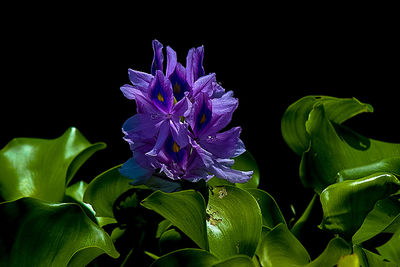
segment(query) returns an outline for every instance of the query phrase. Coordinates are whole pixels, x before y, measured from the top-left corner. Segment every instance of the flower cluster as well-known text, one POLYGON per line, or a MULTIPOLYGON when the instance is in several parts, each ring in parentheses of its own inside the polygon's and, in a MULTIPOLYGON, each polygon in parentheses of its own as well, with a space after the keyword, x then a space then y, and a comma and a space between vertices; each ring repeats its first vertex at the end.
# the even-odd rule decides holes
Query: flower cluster
POLYGON ((242 128, 236 127, 220 133, 230 122, 233 114, 238 105, 238 100, 234 98, 232 90, 227 92, 217 83, 215 74, 206 75, 203 66, 204 47, 190 48, 186 60, 186 68, 177 61, 177 54, 172 48, 166 47, 167 59, 165 72, 164 67, 163 45, 155 39, 153 45, 154 55, 150 74, 129 69, 129 77, 132 85, 125 85, 120 88, 126 98, 136 100, 137 113, 125 122, 122 129, 133 153, 133 157, 122 166, 120 171, 123 175, 134 179, 134 183, 145 182, 157 169, 171 179, 176 180, 182 179, 196 182, 202 179, 207 181, 214 176, 236 183, 246 182, 251 178, 252 172, 235 170, 230 167, 235 163, 233 159, 245 151, 244 145, 239 136, 242 128))

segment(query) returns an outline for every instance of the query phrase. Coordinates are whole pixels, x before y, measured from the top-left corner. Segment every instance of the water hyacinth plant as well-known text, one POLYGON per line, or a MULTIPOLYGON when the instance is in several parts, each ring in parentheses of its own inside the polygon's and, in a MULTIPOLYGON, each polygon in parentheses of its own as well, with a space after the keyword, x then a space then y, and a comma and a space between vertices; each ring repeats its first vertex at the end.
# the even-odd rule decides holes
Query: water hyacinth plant
POLYGON ((135 103, 137 112, 122 125, 123 136, 133 155, 123 163, 101 173, 87 183, 73 178, 80 167, 96 152, 107 147, 104 143, 91 143, 74 127, 69 128, 63 135, 55 139, 15 138, 0 150, 0 216, 2 223, 0 230, 0 266, 273 266, 400 266, 400 144, 379 141, 360 135, 343 123, 361 113, 373 112, 373 107, 354 98, 338 98, 326 96, 306 96, 291 104, 282 116, 281 125, 282 137, 292 151, 299 156, 299 178, 304 186, 312 189, 309 205, 299 217, 285 217, 274 198, 267 192, 258 188, 261 177, 256 161, 240 138, 241 128, 228 126, 239 103, 232 91, 226 90, 218 83, 214 73, 207 74, 203 67, 204 47, 189 49, 184 66, 178 62, 176 52, 167 46, 165 61, 163 45, 155 39, 152 44, 154 55, 149 73, 128 69, 130 83, 120 88, 124 96, 135 103), (325 234, 329 239, 316 257, 306 249, 307 239, 311 239, 310 228, 325 234))
POLYGON ((203 58, 203 47, 191 49, 187 56, 186 68, 177 62, 177 55, 171 48, 167 46, 167 65, 165 75, 163 73, 163 62, 162 45, 157 40, 153 41, 154 57, 150 74, 129 70, 129 75, 132 85, 124 85, 121 89, 125 96, 136 101, 137 109, 137 114, 126 121, 123 127, 125 139, 131 146, 133 153, 133 158, 123 165, 121 170, 122 174, 135 180, 134 183, 144 183, 157 168, 169 178, 175 180, 181 179, 196 182, 203 178, 206 182, 214 176, 227 180, 233 183, 244 183, 250 179, 252 171, 243 172, 231 168, 234 158, 245 152, 244 144, 239 138, 241 127, 236 127, 224 132, 219 132, 228 125, 238 104, 238 100, 234 98, 232 90, 227 92, 216 82, 215 74, 206 75, 202 64, 203 58), (137 168, 144 168, 143 172, 137 177, 137 168))

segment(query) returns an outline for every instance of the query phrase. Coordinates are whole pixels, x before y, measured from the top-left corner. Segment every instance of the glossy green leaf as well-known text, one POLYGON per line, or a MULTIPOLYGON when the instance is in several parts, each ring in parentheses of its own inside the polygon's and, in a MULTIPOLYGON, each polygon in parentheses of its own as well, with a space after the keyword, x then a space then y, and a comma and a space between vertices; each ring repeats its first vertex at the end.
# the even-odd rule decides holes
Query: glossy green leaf
POLYGON ((286 224, 285 220, 282 213, 279 208, 279 207, 274 199, 271 195, 264 191, 259 189, 247 189, 247 190, 256 200, 261 210, 263 226, 265 226, 271 229, 273 228, 280 223, 282 223, 286 224))
POLYGON ((342 256, 350 254, 352 250, 350 245, 344 240, 338 237, 331 240, 324 251, 315 259, 311 261, 309 254, 295 236, 290 231, 285 224, 280 224, 270 231, 265 231, 265 232, 257 250, 257 255, 259 258, 261 265, 265 267, 270 266, 272 267, 277 266, 295 266, 318 267, 322 266, 327 267, 334 267, 342 256))
POLYGON ((352 237, 352 242, 355 244, 359 244, 370 239, 378 234, 384 232, 389 233, 393 233, 397 230, 390 229, 392 228, 397 229, 400 225, 400 206, 391 199, 378 200, 373 209, 366 217, 362 225, 352 237))
POLYGON ((188 248, 172 252, 161 257, 152 264, 151 267, 179 266, 185 265, 186 266, 207 267, 211 266, 218 261, 217 257, 205 250, 188 248))
POLYGON ((128 190, 134 188, 131 184, 130 186, 131 179, 122 176, 118 170, 121 165, 112 168, 104 172, 91 181, 86 190, 83 199, 83 201, 90 204, 96 212, 96 216, 103 217, 107 217, 114 218, 113 210, 113 206, 118 197, 128 190))
MULTIPOLYGON (((319 193, 327 186, 336 182, 337 178, 337 173, 344 170, 372 164, 385 159, 400 157, 400 144, 387 143, 367 138, 360 135, 343 126, 332 124, 329 120, 323 104, 316 104, 313 108, 306 123, 306 129, 310 139, 310 145, 308 150, 303 153, 300 169, 300 176, 302 181, 305 186, 312 187, 319 193)), ((379 169, 370 169, 369 175, 379 171, 379 169)))
POLYGON ((400 176, 400 157, 393 157, 391 158, 386 158, 376 162, 358 167, 343 170, 338 173, 336 179, 339 182, 347 180, 352 180, 367 176, 372 173, 381 172, 389 172, 398 176, 400 176))
POLYGON ((68 263, 71 266, 84 266, 101 254, 105 253, 115 258, 119 256, 118 252, 116 251, 110 238, 105 232, 86 216, 78 204, 54 204, 31 198, 22 198, 12 202, 5 202, 0 204, 0 217, 2 221, 2 226, 0 230, 0 266, 66 266, 68 263))
POLYGON ((90 204, 83 202, 83 197, 88 185, 87 183, 83 181, 79 181, 79 182, 67 187, 65 191, 65 195, 63 201, 65 203, 76 203, 80 205, 84 211, 88 216, 90 218, 95 222, 97 222, 97 220, 95 217, 95 212, 90 204))
POLYGON ((289 267, 292 266, 299 266, 308 264, 311 260, 309 254, 303 246, 290 231, 285 224, 281 223, 274 228, 264 236, 259 247, 258 248, 257 253, 260 262, 262 266, 266 267, 285 266, 289 267))
POLYGON ((326 96, 306 96, 297 101, 289 106, 282 117, 281 126, 282 135, 285 141, 292 150, 299 155, 300 155, 309 148, 309 135, 306 130, 305 124, 309 117, 309 115, 315 104, 323 104, 327 113, 329 120, 334 122, 340 124, 358 114, 365 112, 372 112, 373 110, 372 106, 360 102, 354 98, 338 98, 326 96))
POLYGON ((336 237, 329 242, 326 248, 322 253, 322 254, 315 259, 310 263, 305 266, 310 267, 318 267, 322 266, 327 267, 331 267, 336 266, 337 263, 340 262, 340 259, 345 256, 351 254, 352 250, 351 246, 343 239, 338 237, 336 237))
POLYGON ((399 265, 400 265, 400 227, 399 230, 393 234, 393 235, 390 240, 383 245, 375 249, 386 259, 390 260, 390 261, 399 265))
POLYGON ((349 238, 359 229, 368 213, 371 211, 378 200, 383 199, 397 192, 400 188, 400 181, 394 175, 382 173, 376 174, 355 180, 350 180, 328 186, 320 195, 320 199, 322 206, 324 219, 321 224, 322 228, 344 236, 344 237, 349 238))
POLYGON ((239 254, 244 254, 250 257, 254 255, 261 235, 262 225, 262 214, 257 202, 251 194, 244 190, 233 186, 218 186, 213 188, 210 194, 207 209, 207 230, 210 248, 210 252, 222 259, 224 259, 239 254))
POLYGON ((158 213, 178 228, 196 243, 201 248, 208 250, 209 246, 207 236, 206 223, 205 201, 201 194, 193 190, 187 190, 171 193, 165 193, 161 191, 157 191, 153 193, 141 202, 142 205, 147 208, 153 210, 158 213))
POLYGON ((85 138, 76 128, 69 128, 61 137, 54 139, 22 138, 16 138, 9 142, 0 152, 0 194, 4 199, 9 201, 18 199, 24 197, 32 197, 48 201, 61 201, 64 196, 65 188, 81 165, 95 152, 106 147, 104 143, 99 143, 91 144, 85 138))
POLYGON ((232 257, 218 262, 211 266, 216 267, 253 267, 255 266, 253 263, 252 259, 245 255, 237 255, 232 257))

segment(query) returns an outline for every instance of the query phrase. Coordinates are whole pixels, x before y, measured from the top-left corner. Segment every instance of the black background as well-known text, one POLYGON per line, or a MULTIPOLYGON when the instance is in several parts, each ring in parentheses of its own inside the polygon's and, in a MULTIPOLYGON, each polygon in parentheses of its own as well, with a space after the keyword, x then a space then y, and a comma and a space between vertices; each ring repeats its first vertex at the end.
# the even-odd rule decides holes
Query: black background
POLYGON ((374 114, 363 114, 347 123, 364 135, 385 141, 400 142, 400 135, 398 131, 399 45, 394 17, 384 9, 357 7, 324 7, 317 10, 310 9, 257 7, 247 9, 237 6, 234 14, 226 9, 203 8, 196 14, 180 10, 143 13, 143 9, 133 6, 119 11, 102 6, 100 11, 91 7, 86 9, 58 7, 50 11, 38 13, 27 10, 21 14, 17 8, 2 24, 1 44, 0 148, 15 137, 56 138, 71 126, 75 126, 92 142, 104 141, 108 145, 107 149, 96 153, 77 173, 77 177, 88 181, 105 170, 127 160, 131 155, 128 145, 122 140, 121 126, 126 119, 135 114, 135 103, 123 97, 119 87, 128 82, 127 68, 149 72, 153 54, 151 42, 154 38, 178 51, 178 61, 185 63, 186 53, 192 47, 205 46, 204 66, 207 73, 215 72, 218 80, 226 90, 233 90, 239 99, 239 107, 234 114, 231 126, 241 126, 243 139, 248 150, 255 156, 261 170, 261 187, 275 197, 285 215, 289 217, 291 203, 300 214, 312 196, 312 191, 303 188, 298 177, 299 158, 286 145, 281 137, 280 120, 287 106, 305 95, 316 94, 357 98, 361 101, 372 104, 375 109, 374 114))

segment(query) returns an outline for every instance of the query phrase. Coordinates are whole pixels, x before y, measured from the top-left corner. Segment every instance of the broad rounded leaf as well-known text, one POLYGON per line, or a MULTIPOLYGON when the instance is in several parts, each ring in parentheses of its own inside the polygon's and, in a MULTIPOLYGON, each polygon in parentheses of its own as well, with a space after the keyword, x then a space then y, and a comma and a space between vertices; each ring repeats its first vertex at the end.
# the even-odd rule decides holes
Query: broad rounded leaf
POLYGON ((130 184, 132 180, 121 175, 119 171, 121 164, 106 171, 99 175, 93 180, 89 184, 84 194, 83 201, 90 204, 95 211, 97 217, 107 217, 114 218, 113 209, 113 204, 124 192, 135 187, 130 184))
POLYGON ((210 194, 207 209, 207 230, 210 248, 210 252, 222 259, 224 259, 239 254, 244 254, 250 257, 254 255, 261 235, 262 227, 262 218, 261 211, 256 200, 246 191, 233 186, 218 186, 213 188, 210 194))
POLYGON ((257 250, 257 254, 259 258, 261 265, 265 267, 286 266, 295 266, 304 265, 308 264, 311 260, 309 254, 303 246, 290 231, 287 227, 287 225, 282 223, 278 225, 264 236, 257 250))
POLYGON ((16 138, 9 142, 0 152, 0 193, 3 198, 8 201, 15 200, 24 197, 32 197, 48 201, 61 201, 64 196, 65 188, 81 165, 95 152, 106 147, 105 143, 99 143, 91 144, 85 138, 76 128, 69 128, 61 137, 54 139, 22 138, 16 138))
POLYGON ((378 200, 383 199, 397 192, 400 188, 400 181, 394 175, 381 173, 354 180, 350 180, 328 186, 320 195, 323 212, 323 220, 321 224, 322 228, 344 236, 349 239, 359 229, 368 213, 371 211, 378 200))
POLYGON ((90 218, 95 222, 97 222, 97 220, 95 217, 95 212, 90 204, 84 203, 83 201, 83 197, 88 185, 87 183, 83 181, 79 181, 79 182, 67 187, 65 191, 65 196, 63 200, 64 203, 76 203, 80 205, 85 213, 90 218))
POLYGON ((400 206, 391 199, 383 199, 378 201, 377 202, 373 209, 366 217, 362 225, 352 237, 352 242, 355 244, 359 244, 373 237, 382 232, 391 233, 397 231, 390 228, 398 229, 397 228, 400 224, 400 206))
POLYGON ((0 203, 0 218, 2 218, 2 226, 0 229, 0 266, 67 266, 67 264, 74 266, 83 266, 99 255, 105 253, 115 258, 120 254, 116 251, 110 238, 103 230, 87 217, 78 204, 54 204, 31 198, 22 198, 16 201, 0 203))
POLYGON ((262 216, 263 226, 265 226, 271 229, 273 228, 280 223, 282 223, 286 224, 285 220, 282 213, 279 208, 279 207, 274 199, 271 195, 264 191, 259 189, 247 189, 248 192, 255 198, 258 203, 261 210, 262 216))
POLYGON ((338 172, 336 179, 339 182, 347 180, 352 180, 364 177, 370 175, 371 173, 382 172, 389 172, 398 176, 400 176, 400 157, 394 157, 390 158, 386 158, 382 160, 365 165, 349 169, 341 170, 343 171, 338 172))
POLYGON ((161 191, 157 191, 153 193, 141 202, 142 205, 147 208, 153 210, 168 220, 190 238, 201 248, 208 250, 209 247, 207 238, 206 223, 206 212, 205 201, 201 194, 193 190, 185 190, 183 191, 169 193, 165 193, 161 191))
MULTIPOLYGON (((305 186, 312 187, 319 193, 329 185, 336 182, 338 172, 348 169, 357 168, 384 160, 400 156, 400 144, 387 143, 367 138, 360 135, 343 126, 331 123, 323 104, 314 105, 306 124, 306 129, 310 139, 310 145, 308 150, 303 153, 300 171, 301 180, 305 186)), ((382 170, 382 166, 378 164, 376 168, 366 168, 370 171, 362 173, 366 175, 372 174, 382 170)), ((392 169, 385 168, 384 170, 392 172, 392 169)), ((395 168, 397 164, 392 164, 395 168)), ((353 177, 355 179, 362 177, 353 177)))
POLYGON ((309 115, 315 104, 323 104, 326 110, 329 119, 335 123, 340 124, 360 113, 374 111, 371 105, 362 103, 354 98, 338 98, 326 96, 306 96, 297 101, 289 106, 282 117, 281 126, 282 135, 285 141, 292 150, 299 155, 300 155, 309 148, 309 137, 306 129, 305 124, 309 117, 309 115))
MULTIPOLYGON (((306 266, 309 267, 318 267, 322 266, 327 267, 331 267, 336 266, 337 263, 341 261, 339 260, 352 252, 352 250, 351 246, 343 239, 339 237, 332 239, 328 244, 326 248, 322 253, 322 254, 306 266)), ((359 265, 357 265, 353 267, 359 267, 359 265)))
POLYGON ((206 250, 195 249, 189 248, 191 249, 183 249, 172 252, 161 257, 156 260, 151 266, 152 267, 178 266, 189 266, 204 267, 208 267, 213 266, 214 263, 218 262, 217 258, 206 250))

